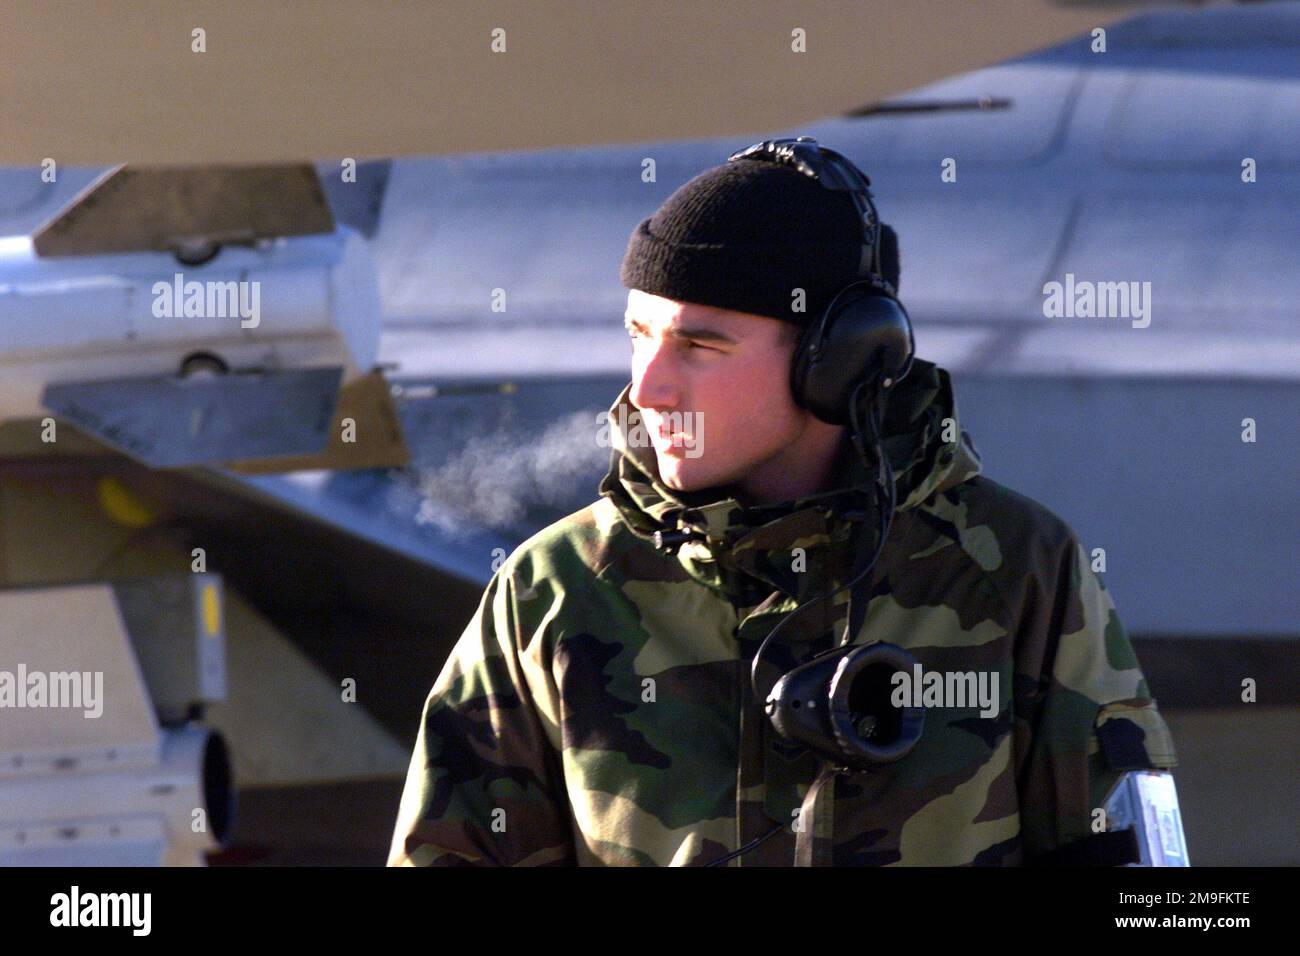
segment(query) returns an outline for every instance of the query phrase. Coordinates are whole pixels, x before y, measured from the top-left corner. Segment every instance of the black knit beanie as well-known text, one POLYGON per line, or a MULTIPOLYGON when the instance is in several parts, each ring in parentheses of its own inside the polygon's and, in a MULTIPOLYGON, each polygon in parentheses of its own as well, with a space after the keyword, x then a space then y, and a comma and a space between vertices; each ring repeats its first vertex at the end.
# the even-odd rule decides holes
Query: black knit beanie
MULTIPOLYGON (((708 169, 675 191, 653 216, 640 222, 629 240, 620 275, 623 286, 671 299, 761 315, 805 325, 819 317, 836 293, 856 278, 863 233, 854 203, 847 193, 826 188, 799 171, 767 161, 738 160, 708 169), (795 289, 804 289, 804 311, 796 312, 795 289)), ((897 237, 888 225, 882 227, 881 268, 885 278, 897 289, 899 274, 897 237)))

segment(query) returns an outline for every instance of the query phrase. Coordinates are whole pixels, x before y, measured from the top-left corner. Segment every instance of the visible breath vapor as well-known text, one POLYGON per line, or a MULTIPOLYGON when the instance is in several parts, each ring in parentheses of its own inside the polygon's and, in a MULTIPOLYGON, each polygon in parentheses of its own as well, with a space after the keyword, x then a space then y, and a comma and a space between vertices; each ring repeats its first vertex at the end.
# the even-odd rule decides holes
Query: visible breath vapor
POLYGON ((531 508, 557 509, 567 513, 596 498, 596 482, 609 461, 609 449, 598 444, 596 423, 598 410, 574 412, 550 424, 539 436, 508 430, 473 436, 454 458, 436 467, 420 469, 415 486, 421 499, 418 522, 435 524, 446 533, 461 534, 478 525, 498 530, 517 530, 531 508))

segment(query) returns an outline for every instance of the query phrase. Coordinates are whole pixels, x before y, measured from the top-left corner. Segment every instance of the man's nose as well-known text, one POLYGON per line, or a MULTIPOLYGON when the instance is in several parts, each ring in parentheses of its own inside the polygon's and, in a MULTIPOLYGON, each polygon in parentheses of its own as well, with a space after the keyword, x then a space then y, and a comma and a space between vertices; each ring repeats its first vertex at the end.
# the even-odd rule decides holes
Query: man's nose
POLYGON ((677 404, 680 390, 671 346, 661 342, 653 343, 645 342, 634 351, 632 363, 633 382, 629 397, 636 406, 643 408, 671 408, 677 404))

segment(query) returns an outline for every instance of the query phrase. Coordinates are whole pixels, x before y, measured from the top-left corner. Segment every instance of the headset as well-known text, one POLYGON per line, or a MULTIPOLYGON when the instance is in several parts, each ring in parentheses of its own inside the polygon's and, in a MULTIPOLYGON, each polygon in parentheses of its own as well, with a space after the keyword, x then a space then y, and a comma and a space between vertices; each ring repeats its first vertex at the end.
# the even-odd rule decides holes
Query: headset
MULTIPOLYGON (((903 648, 878 641, 856 646, 851 643, 865 616, 865 599, 856 590, 880 557, 896 505, 894 473, 881 444, 885 400, 890 392, 910 371, 916 347, 911 322, 893 287, 883 276, 880 259, 882 225, 872 200, 869 178, 839 152, 819 145, 813 137, 765 140, 730 155, 728 161, 768 161, 789 166, 829 189, 850 193, 864 233, 856 278, 841 289, 816 321, 805 329, 791 359, 790 387, 796 403, 829 424, 848 425, 853 446, 870 473, 874 457, 877 539, 874 549, 858 549, 849 582, 803 603, 778 622, 757 648, 751 668, 751 687, 778 735, 806 746, 838 771, 865 770, 903 758, 921 738, 924 714, 920 707, 894 708, 887 703, 892 673, 911 670, 917 660, 903 648), (766 695, 759 693, 758 674, 763 654, 775 635, 797 614, 850 588, 848 619, 841 643, 784 674, 766 695), (864 437, 860 414, 865 403, 871 432, 864 437)), ((740 848, 705 864, 716 867, 750 851, 785 827, 783 822, 740 848)))
POLYGON ((873 202, 869 178, 838 151, 819 145, 814 137, 803 137, 766 140, 731 154, 727 161, 767 161, 787 166, 811 178, 825 188, 848 193, 856 208, 863 236, 856 278, 837 293, 817 321, 805 328, 791 362, 791 390, 797 403, 830 424, 850 424, 849 411, 856 384, 873 370, 879 370, 879 391, 888 392, 909 373, 916 347, 911 322, 893 287, 884 276, 880 260, 882 225, 873 202))

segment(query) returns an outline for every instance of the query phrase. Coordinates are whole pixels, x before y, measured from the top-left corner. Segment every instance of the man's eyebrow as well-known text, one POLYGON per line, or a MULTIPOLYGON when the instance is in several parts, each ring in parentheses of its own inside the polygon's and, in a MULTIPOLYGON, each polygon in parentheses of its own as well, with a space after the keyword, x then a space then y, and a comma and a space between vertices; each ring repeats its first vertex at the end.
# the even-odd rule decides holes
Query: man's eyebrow
MULTIPOLYGON (((667 332, 670 337, 681 340, 706 341, 735 345, 737 340, 720 331, 705 327, 670 327, 667 332)), ((645 325, 631 316, 625 314, 625 327, 629 329, 644 333, 648 331, 645 325)))

